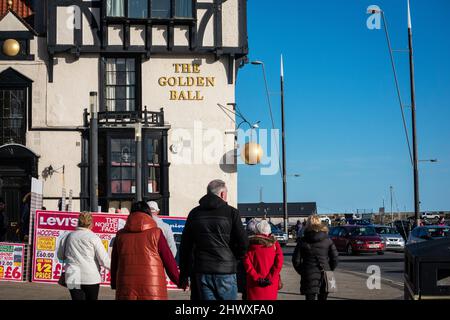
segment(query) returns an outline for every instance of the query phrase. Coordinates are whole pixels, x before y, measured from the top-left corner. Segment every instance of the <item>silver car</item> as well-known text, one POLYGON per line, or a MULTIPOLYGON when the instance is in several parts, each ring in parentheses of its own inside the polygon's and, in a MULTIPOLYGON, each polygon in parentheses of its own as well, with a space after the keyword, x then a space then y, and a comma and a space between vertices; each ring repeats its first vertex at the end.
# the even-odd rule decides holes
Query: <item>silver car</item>
POLYGON ((412 230, 408 238, 407 245, 426 241, 433 240, 441 239, 450 237, 450 226, 428 225, 424 226, 417 227, 412 230))
POLYGON ((375 225, 374 227, 378 235, 384 240, 386 248, 386 250, 395 251, 403 251, 405 247, 405 242, 403 238, 396 228, 394 227, 382 225, 375 225))

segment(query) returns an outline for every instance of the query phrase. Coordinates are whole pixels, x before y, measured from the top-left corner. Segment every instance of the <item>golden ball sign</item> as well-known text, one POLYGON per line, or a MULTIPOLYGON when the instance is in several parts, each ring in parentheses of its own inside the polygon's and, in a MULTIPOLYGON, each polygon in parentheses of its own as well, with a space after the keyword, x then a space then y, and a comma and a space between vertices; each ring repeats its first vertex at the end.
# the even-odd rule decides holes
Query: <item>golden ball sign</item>
POLYGON ((20 51, 20 44, 17 40, 13 39, 8 39, 4 41, 3 46, 3 53, 8 56, 10 56, 12 57, 17 55, 20 51))
POLYGON ((241 157, 246 164, 250 165, 254 165, 259 164, 261 160, 264 153, 262 148, 259 144, 250 142, 245 144, 241 151, 241 157))

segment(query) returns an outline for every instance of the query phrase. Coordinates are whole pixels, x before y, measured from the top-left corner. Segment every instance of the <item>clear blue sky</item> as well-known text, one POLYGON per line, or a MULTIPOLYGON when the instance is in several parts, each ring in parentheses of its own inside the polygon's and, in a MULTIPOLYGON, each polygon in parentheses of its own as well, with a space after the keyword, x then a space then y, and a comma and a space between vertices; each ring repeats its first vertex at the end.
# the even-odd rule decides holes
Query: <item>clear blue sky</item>
MULTIPOLYGON (((300 178, 288 177, 288 201, 317 201, 319 213, 365 209, 378 210, 384 198, 388 211, 390 206, 389 185, 394 187, 394 208, 413 210, 412 167, 409 158, 385 37, 383 30, 369 30, 366 26, 368 5, 378 4, 386 13, 394 49, 407 49, 407 27, 406 0, 354 0, 290 1, 248 0, 249 59, 265 61, 271 92, 279 91, 279 61, 281 52, 285 60, 285 76, 287 163, 288 174, 300 173, 300 178)), ((415 54, 419 155, 421 159, 438 158, 439 163, 420 163, 420 190, 422 210, 450 210, 450 31, 449 24, 450 0, 411 0, 415 54)), ((252 121, 260 120, 263 128, 271 128, 261 69, 257 66, 247 65, 238 73, 237 92, 237 103, 244 115, 252 121)), ((259 202, 259 187, 263 186, 263 201, 268 202, 282 202, 281 175, 261 176, 259 166, 240 165, 239 170, 239 202, 259 202)), ((395 53, 404 103, 410 105, 409 88, 408 54, 395 53)), ((279 95, 271 96, 277 128, 281 128, 279 95)), ((405 111, 410 126, 410 110, 405 111)))

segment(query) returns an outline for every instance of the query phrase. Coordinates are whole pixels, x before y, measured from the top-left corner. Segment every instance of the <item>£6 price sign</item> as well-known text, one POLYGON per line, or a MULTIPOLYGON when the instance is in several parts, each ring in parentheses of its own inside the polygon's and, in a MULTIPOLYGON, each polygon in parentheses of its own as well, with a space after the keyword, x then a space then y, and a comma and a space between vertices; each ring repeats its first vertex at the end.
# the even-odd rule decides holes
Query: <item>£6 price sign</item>
POLYGON ((0 281, 10 281, 23 282, 24 254, 25 249, 24 244, 12 243, 0 243, 0 281))
MULTIPOLYGON (((32 270, 32 282, 57 283, 62 273, 62 262, 58 257, 58 251, 67 235, 76 229, 78 222, 79 213, 73 212, 43 211, 37 211, 36 216, 34 234, 34 246, 32 270)), ((114 239, 117 232, 125 226, 127 216, 122 215, 110 214, 93 213, 93 226, 92 231, 99 236, 107 252, 111 255, 113 238, 114 239)), ((108 285, 110 282, 110 272, 102 267, 100 272, 102 280, 102 285, 108 285)))

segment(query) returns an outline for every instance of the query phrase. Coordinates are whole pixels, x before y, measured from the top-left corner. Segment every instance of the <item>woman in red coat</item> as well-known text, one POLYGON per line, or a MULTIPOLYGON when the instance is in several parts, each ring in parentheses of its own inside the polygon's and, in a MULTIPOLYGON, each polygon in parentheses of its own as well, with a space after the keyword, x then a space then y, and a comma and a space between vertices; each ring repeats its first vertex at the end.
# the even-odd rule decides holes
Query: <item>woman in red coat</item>
POLYGON ((256 235, 248 237, 250 245, 248 251, 244 258, 244 264, 247 275, 247 300, 276 300, 281 279, 280 274, 283 263, 283 253, 279 244, 271 234, 271 229, 270 224, 265 220, 261 220, 256 226, 256 235))

